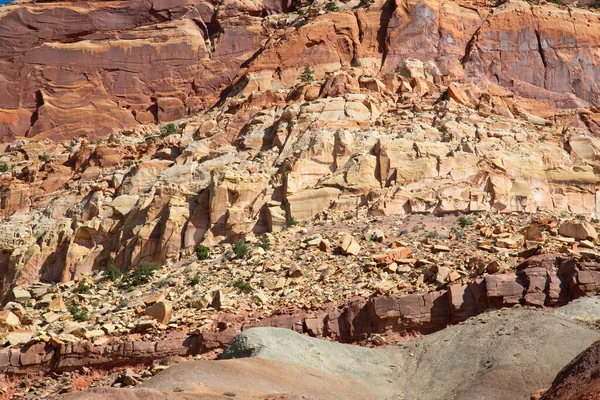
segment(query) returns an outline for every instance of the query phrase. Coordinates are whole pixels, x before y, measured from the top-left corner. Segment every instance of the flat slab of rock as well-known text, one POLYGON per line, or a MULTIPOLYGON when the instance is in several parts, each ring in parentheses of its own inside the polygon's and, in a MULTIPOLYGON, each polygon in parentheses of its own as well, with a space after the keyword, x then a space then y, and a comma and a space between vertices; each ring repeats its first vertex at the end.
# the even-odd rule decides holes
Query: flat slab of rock
POLYGON ((577 239, 582 240, 590 239, 594 241, 598 241, 598 235, 594 227, 589 223, 584 221, 578 222, 569 221, 562 224, 559 229, 559 233, 560 235, 577 239))

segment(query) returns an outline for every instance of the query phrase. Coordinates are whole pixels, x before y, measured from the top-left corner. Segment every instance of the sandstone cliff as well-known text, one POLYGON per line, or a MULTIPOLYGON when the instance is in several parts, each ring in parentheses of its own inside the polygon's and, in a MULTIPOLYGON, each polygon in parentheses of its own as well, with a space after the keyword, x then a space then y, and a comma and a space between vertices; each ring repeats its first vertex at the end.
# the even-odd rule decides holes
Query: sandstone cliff
POLYGON ((108 134, 113 130, 138 124, 177 120, 206 109, 224 96, 242 92, 288 89, 296 83, 299 72, 306 64, 313 66, 319 79, 330 73, 352 66, 374 76, 383 77, 395 72, 402 61, 408 57, 437 63, 442 73, 471 79, 485 86, 491 83, 499 84, 526 98, 539 100, 562 109, 578 109, 566 118, 569 123, 596 129, 595 109, 578 110, 598 103, 598 48, 600 22, 596 11, 580 8, 537 5, 515 0, 498 5, 482 2, 452 1, 379 0, 366 3, 354 0, 340 5, 340 12, 324 13, 323 1, 307 7, 300 1, 238 1, 146 0, 131 2, 114 1, 21 3, 3 6, 0 15, 0 138, 4 142, 24 137, 66 140, 85 133, 93 138, 108 134))

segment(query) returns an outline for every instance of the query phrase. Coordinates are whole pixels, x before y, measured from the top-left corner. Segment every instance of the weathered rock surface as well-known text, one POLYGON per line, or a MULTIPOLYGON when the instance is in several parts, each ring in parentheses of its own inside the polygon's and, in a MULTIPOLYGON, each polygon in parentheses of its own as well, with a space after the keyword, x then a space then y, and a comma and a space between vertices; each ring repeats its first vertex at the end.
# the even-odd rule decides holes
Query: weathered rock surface
POLYGON ((581 400, 598 398, 600 395, 600 383, 598 376, 600 369, 600 355, 599 342, 595 342, 594 344, 580 354, 565 367, 557 376, 550 387, 541 398, 544 400, 581 400))

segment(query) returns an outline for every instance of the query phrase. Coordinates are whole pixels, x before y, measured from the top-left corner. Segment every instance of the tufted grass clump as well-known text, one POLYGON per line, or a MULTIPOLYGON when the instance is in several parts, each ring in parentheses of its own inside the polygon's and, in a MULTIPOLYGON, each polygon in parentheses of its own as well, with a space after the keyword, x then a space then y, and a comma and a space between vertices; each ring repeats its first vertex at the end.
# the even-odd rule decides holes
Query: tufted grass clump
POLYGON ((140 265, 128 274, 127 280, 131 286, 139 286, 146 283, 150 282, 154 275, 156 271, 160 270, 160 266, 156 263, 152 263, 145 266, 140 265))
POLYGON ((84 322, 88 320, 89 318, 88 314, 86 310, 82 309, 78 306, 73 305, 69 307, 69 311, 73 317, 74 320, 78 322, 84 322))

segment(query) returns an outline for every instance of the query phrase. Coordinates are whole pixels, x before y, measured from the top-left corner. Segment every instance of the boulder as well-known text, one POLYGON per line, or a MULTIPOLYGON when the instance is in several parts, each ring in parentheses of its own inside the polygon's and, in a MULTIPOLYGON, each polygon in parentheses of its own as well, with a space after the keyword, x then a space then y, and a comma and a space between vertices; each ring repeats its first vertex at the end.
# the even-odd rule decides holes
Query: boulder
POLYGON ((591 239, 595 242, 599 241, 598 240, 598 235, 594 227, 589 223, 585 221, 580 222, 572 221, 568 221, 561 224, 559 228, 559 234, 564 236, 581 240, 591 239))
POLYGON ((19 319, 15 314, 8 310, 2 310, 4 311, 0 311, 0 327, 10 328, 14 328, 20 324, 20 320, 19 319))
POLYGON ((346 234, 344 238, 341 246, 341 250, 344 255, 357 255, 360 253, 361 247, 357 240, 351 235, 350 234, 346 234))
POLYGON ((162 300, 151 306, 146 309, 145 314, 155 319, 159 323, 163 325, 167 325, 171 319, 172 309, 172 302, 162 300))

